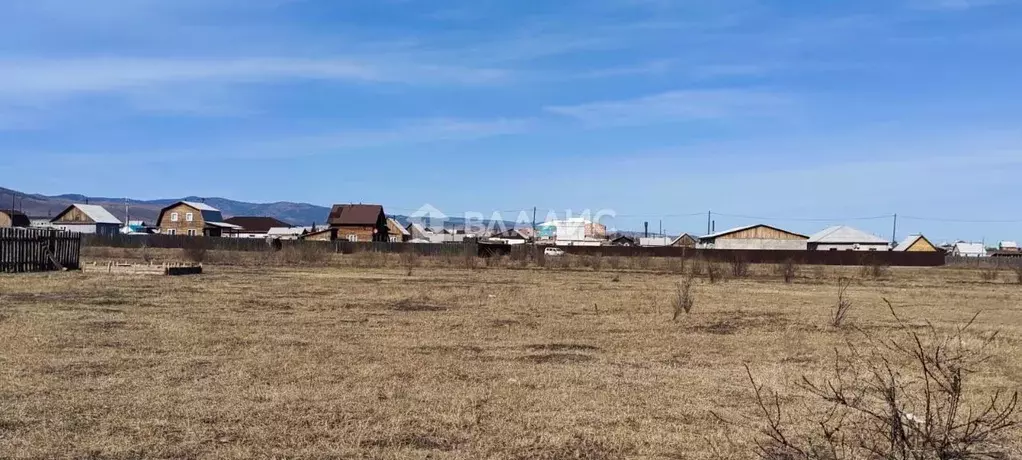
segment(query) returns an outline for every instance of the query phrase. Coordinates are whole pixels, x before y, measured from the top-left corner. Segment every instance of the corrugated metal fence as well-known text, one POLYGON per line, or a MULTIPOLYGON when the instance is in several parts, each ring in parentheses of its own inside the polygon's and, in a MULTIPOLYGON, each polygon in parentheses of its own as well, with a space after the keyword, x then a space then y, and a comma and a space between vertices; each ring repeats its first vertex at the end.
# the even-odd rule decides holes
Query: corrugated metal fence
MULTIPOLYGON (((211 250, 244 251, 263 251, 294 246, 315 247, 327 252, 349 254, 358 252, 413 253, 426 256, 456 256, 477 254, 484 257, 507 255, 512 257, 533 258, 543 257, 544 246, 522 245, 513 246, 467 243, 419 244, 408 243, 366 242, 353 243, 345 241, 328 242, 306 241, 280 241, 279 245, 275 246, 261 239, 212 238, 160 235, 135 236, 117 235, 111 236, 85 235, 85 245, 105 247, 136 248, 142 247, 178 249, 199 247, 211 250)), ((844 265, 848 266, 875 265, 902 266, 940 266, 945 264, 945 253, 903 252, 883 251, 873 252, 851 251, 740 250, 697 249, 670 247, 627 247, 605 246, 594 247, 580 246, 560 247, 568 254, 584 256, 621 257, 676 257, 724 262, 742 260, 751 263, 783 263, 789 260, 799 264, 814 265, 844 265)))
POLYGON ((81 234, 51 230, 16 228, 0 228, 0 272, 10 273, 44 271, 62 269, 80 269, 79 259, 81 244, 81 234))

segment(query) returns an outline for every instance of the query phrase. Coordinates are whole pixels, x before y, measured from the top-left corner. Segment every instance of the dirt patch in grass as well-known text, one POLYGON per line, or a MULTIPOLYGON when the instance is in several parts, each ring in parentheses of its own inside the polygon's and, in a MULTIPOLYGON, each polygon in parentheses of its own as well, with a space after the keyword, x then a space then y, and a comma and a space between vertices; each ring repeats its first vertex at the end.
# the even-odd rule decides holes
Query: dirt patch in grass
POLYGON ((593 351, 601 351, 599 347, 584 344, 562 343, 552 343, 550 344, 539 344, 524 346, 525 349, 533 351, 553 351, 557 352, 572 351, 578 351, 582 352, 593 351))
POLYGON ((522 361, 529 362, 535 364, 574 364, 590 362, 594 359, 592 356, 582 354, 564 353, 548 353, 542 354, 528 355, 521 358, 522 361))
POLYGON ((455 450, 464 441, 457 439, 453 439, 443 436, 435 434, 419 433, 408 433, 399 435, 395 437, 370 440, 364 443, 368 447, 372 447, 384 449, 402 449, 409 448, 419 450, 431 450, 447 452, 455 450))
POLYGON ((404 299, 393 304, 392 309, 396 311, 405 312, 436 312, 447 311, 446 307, 441 306, 426 302, 410 299, 404 299))

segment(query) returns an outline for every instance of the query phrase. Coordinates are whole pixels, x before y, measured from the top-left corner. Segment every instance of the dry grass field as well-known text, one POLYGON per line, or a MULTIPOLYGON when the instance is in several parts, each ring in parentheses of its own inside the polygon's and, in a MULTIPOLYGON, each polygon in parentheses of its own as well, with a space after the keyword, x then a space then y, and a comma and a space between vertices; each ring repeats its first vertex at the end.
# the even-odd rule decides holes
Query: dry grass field
MULTIPOLYGON (((971 269, 893 269, 880 280, 864 279, 856 269, 804 268, 790 285, 769 269, 754 266, 750 277, 712 284, 700 277, 692 284, 693 309, 675 319, 672 304, 681 275, 634 270, 438 266, 427 261, 389 267, 360 267, 353 256, 336 256, 313 267, 239 262, 208 265, 206 275, 187 277, 124 277, 69 272, 0 277, 0 458, 203 458, 666 459, 753 458, 763 424, 745 368, 747 364, 758 382, 778 392, 795 428, 812 423, 815 408, 796 384, 801 377, 820 378, 832 369, 836 349, 864 341, 864 334, 897 334, 896 323, 882 299, 887 297, 904 320, 917 328, 930 321, 938 331, 949 331, 983 311, 964 337, 975 342, 1000 330, 987 349, 992 355, 966 383, 970 396, 981 397, 1000 389, 1017 392, 1022 384, 1022 288, 1007 271, 993 281, 971 269), (853 305, 843 328, 830 325, 841 276, 853 277, 845 295, 853 305)), ((1022 431, 1013 428, 997 441, 1004 458, 1021 458, 1022 431)))

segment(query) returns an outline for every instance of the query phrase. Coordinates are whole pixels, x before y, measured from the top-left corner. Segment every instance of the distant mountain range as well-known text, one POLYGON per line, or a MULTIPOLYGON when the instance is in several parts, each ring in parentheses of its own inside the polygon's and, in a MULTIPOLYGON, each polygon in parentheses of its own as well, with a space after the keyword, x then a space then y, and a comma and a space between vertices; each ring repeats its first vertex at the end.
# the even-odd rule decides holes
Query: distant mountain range
MULTIPOLYGON (((141 200, 105 197, 94 197, 77 194, 67 194, 51 196, 24 193, 0 187, 0 209, 8 209, 13 207, 32 217, 53 217, 72 204, 89 204, 102 205, 122 221, 126 220, 126 214, 132 220, 141 220, 154 225, 161 209, 178 201, 187 201, 202 202, 221 210, 225 217, 242 216, 260 216, 273 217, 295 225, 325 224, 331 208, 305 203, 284 202, 266 203, 251 203, 216 197, 206 198, 196 196, 150 200, 141 200)), ((447 220, 447 227, 464 225, 464 219, 452 218, 447 220)), ((407 216, 390 215, 406 225, 408 221, 407 216)), ((514 227, 514 222, 504 222, 506 228, 514 227)))

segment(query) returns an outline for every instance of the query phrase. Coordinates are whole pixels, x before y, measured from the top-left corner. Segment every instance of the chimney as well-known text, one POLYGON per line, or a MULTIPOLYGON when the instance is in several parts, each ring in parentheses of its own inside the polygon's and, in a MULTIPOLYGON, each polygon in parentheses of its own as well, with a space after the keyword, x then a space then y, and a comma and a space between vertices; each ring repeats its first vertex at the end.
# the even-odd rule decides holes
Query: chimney
POLYGON ((648 238, 649 236, 649 232, 648 234, 649 229, 649 225, 648 221, 646 222, 644 222, 644 237, 648 238))

